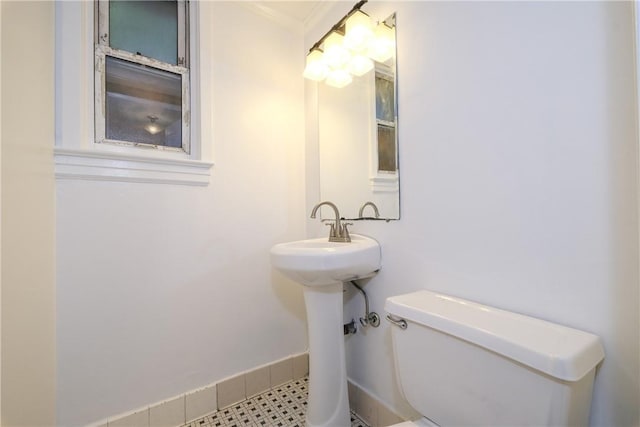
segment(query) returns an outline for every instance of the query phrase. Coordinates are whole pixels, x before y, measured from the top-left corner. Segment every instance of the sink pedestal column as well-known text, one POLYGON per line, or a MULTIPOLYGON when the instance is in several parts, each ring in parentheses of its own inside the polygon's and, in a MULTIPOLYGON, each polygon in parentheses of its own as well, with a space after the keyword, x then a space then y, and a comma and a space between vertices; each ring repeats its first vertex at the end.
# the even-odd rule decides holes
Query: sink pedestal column
POLYGON ((340 281, 334 284, 312 287, 304 285, 304 294, 307 318, 309 345, 309 393, 307 413, 307 427, 351 427, 348 399, 345 350, 343 331, 343 285, 340 281))

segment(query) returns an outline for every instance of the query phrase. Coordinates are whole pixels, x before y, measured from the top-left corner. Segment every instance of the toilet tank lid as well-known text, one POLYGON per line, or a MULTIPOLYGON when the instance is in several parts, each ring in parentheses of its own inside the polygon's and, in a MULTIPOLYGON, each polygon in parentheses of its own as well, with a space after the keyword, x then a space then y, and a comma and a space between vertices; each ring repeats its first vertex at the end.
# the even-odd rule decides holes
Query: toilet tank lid
POLYGON ((388 298, 384 310, 393 315, 435 329, 485 348, 559 379, 567 381, 578 381, 595 367, 604 357, 604 351, 599 337, 595 335, 535 318, 503 310, 458 298, 424 290, 388 298))

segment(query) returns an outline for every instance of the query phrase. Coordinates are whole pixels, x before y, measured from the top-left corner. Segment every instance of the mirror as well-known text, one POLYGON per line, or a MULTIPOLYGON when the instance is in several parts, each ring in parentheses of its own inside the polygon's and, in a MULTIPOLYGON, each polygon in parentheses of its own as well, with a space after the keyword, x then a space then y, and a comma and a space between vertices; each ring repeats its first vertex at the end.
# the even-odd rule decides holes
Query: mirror
MULTIPOLYGON (((359 77, 354 77, 352 83, 345 87, 339 88, 319 83, 318 92, 319 154, 320 164, 320 200, 330 200, 338 206, 342 216, 348 219, 377 219, 391 220, 400 218, 400 193, 398 161, 398 135, 396 65, 396 50, 394 46, 392 57, 384 62, 375 62, 374 69, 359 77), (368 202, 374 203, 380 213, 378 218, 373 206, 367 205, 360 216, 360 209, 368 202)), ((384 21, 391 30, 395 41, 395 13, 384 21)))

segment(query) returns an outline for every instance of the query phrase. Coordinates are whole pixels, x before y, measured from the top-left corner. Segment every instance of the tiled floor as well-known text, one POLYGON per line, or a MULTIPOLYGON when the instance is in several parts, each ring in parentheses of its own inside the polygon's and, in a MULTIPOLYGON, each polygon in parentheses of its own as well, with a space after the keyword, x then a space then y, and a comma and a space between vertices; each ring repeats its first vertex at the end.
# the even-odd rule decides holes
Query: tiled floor
MULTIPOLYGON (((307 405, 308 387, 308 379, 307 377, 289 382, 239 403, 206 416, 188 424, 184 427, 305 427, 305 417, 307 405)), ((353 413, 351 413, 351 427, 370 427, 353 413)))

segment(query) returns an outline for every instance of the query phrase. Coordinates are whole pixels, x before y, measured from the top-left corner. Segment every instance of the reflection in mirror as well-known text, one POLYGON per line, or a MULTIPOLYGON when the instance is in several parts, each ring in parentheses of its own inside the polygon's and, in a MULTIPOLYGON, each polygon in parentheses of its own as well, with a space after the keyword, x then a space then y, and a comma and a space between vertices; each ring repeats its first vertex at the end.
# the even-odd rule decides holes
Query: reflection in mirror
MULTIPOLYGON (((343 216, 352 219, 399 219, 400 213, 398 156, 396 58, 395 54, 384 62, 376 61, 374 69, 364 75, 357 77, 347 86, 338 88, 325 84, 318 84, 319 157, 320 161, 320 200, 330 200, 338 205, 343 216)), ((395 13, 384 21, 395 38, 395 13)))

